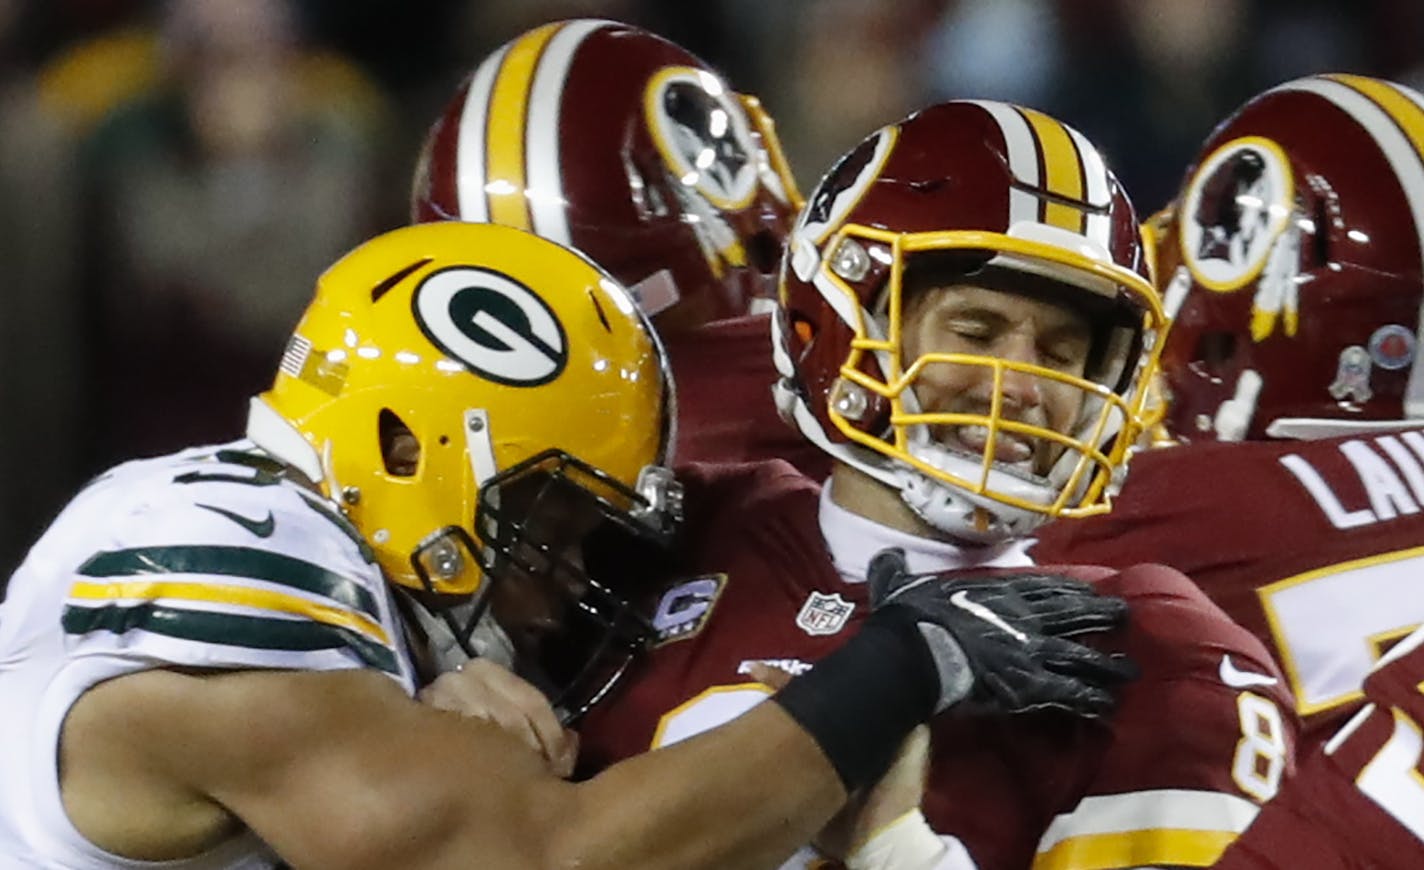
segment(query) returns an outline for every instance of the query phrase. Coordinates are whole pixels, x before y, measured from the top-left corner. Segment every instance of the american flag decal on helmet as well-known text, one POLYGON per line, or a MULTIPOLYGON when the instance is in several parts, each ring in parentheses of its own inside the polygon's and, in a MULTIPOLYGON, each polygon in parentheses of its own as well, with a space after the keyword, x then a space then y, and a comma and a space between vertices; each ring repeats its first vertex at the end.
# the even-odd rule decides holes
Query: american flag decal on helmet
POLYGON ((279 364, 279 370, 292 377, 300 377, 304 366, 310 354, 313 345, 311 341, 300 335, 294 333, 289 341, 279 364))

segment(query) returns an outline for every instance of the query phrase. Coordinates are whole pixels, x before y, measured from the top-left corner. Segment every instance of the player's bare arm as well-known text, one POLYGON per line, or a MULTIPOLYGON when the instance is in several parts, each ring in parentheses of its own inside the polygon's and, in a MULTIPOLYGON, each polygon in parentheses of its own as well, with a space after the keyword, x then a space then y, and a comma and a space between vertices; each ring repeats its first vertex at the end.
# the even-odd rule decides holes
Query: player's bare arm
POLYGON ((839 780, 823 754, 791 718, 770 704, 721 733, 615 767, 587 784, 574 785, 548 775, 542 759, 516 738, 491 724, 412 703, 394 682, 376 672, 246 672, 200 676, 154 670, 113 680, 90 691, 75 706, 66 725, 62 753, 65 805, 74 823, 95 845, 128 857, 160 861, 211 846, 246 824, 295 867, 334 868, 467 866, 471 856, 496 867, 620 867, 757 866, 805 841, 844 799, 839 780), (718 826, 718 837, 699 836, 709 814, 768 820, 764 825, 718 826), (773 764, 798 773, 746 789, 744 777, 773 764))
MULTIPOLYGON (((1113 677, 1096 670, 1043 681, 1045 658, 1034 630, 1055 631, 1058 609, 1074 612, 1073 631, 1114 626, 1124 613, 1120 600, 1098 597, 1085 586, 1057 585, 1040 604, 992 616, 954 606, 963 589, 904 576, 902 560, 891 558, 899 586, 887 595, 857 637, 763 705, 726 725, 664 750, 630 759, 579 785, 550 774, 545 759, 516 736, 483 720, 414 703, 394 680, 375 672, 244 671, 196 675, 158 669, 120 677, 89 690, 73 706, 62 736, 62 793, 73 823, 92 843, 127 857, 153 859, 200 852, 244 824, 290 864, 316 868, 439 867, 478 858, 500 867, 773 867, 814 836, 852 791, 877 779, 914 725, 967 699, 1011 709, 1026 700, 1090 714, 1103 708, 1113 677), (999 698, 1005 679, 1018 688, 999 698), (738 825, 711 824, 721 818, 739 818, 738 825), (765 777, 772 768, 795 775, 765 777)), ((1022 590, 1038 597, 1037 577, 1022 590)))

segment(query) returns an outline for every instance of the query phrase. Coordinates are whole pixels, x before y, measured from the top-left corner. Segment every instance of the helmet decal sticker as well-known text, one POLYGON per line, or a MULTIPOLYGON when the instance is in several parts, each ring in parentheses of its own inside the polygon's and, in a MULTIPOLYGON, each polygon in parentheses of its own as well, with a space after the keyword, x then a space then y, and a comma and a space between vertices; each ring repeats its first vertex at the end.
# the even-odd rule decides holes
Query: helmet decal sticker
POLYGON ((1393 371, 1405 368, 1412 363, 1415 357, 1416 338, 1413 332, 1398 324, 1391 324, 1378 328, 1371 336, 1368 343, 1370 359, 1380 368, 1393 371))
POLYGON ((454 267, 437 271, 424 279, 413 295, 413 313, 422 331, 438 348, 478 376, 497 383, 513 386, 535 386, 552 381, 563 371, 568 360, 568 345, 565 331, 549 305, 531 289, 507 275, 487 269, 475 267, 454 267))
POLYGON ((654 647, 677 641, 687 640, 697 635, 708 622, 726 583, 727 575, 721 573, 702 575, 682 582, 667 591, 659 601, 652 619, 655 636, 652 642, 654 647))
POLYGON ((341 395, 349 370, 344 351, 338 350, 323 353, 315 350, 311 341, 302 335, 294 333, 290 338, 279 365, 279 371, 287 375, 301 380, 333 396, 341 395))
POLYGON ((751 201, 757 186, 756 150, 747 117, 732 93, 711 73, 689 67, 669 67, 651 78, 645 91, 644 106, 648 126, 659 152, 675 178, 685 187, 694 189, 719 209, 743 208, 751 201))
POLYGON ((1362 403, 1368 401, 1373 394, 1369 384, 1371 369, 1371 356, 1367 350, 1359 345, 1351 345, 1342 350, 1340 354, 1335 379, 1328 389, 1331 396, 1339 401, 1350 397, 1353 401, 1362 403))
POLYGON ((1291 213, 1294 193, 1292 176, 1285 155, 1276 144, 1265 138, 1250 136, 1228 142, 1205 159, 1185 191, 1182 208, 1181 251, 1184 262, 1203 286, 1221 292, 1235 291, 1255 279, 1265 267, 1276 242, 1285 229, 1291 213))
POLYGON ((840 159, 829 171, 817 186, 798 222, 798 235, 804 233, 814 244, 823 241, 831 226, 843 218, 866 191, 888 157, 891 146, 897 137, 895 128, 883 128, 840 159))

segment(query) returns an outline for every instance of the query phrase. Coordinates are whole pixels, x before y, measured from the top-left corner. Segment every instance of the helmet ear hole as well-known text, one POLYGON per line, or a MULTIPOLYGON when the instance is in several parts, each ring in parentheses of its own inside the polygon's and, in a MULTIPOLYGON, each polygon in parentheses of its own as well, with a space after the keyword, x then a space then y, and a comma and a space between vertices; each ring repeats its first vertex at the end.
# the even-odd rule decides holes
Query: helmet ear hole
POLYGON ((779 265, 782 249, 782 241, 775 233, 763 230, 748 237, 745 245, 748 262, 757 271, 767 275, 773 274, 779 265))
POLYGON ((1333 217, 1330 213, 1329 203, 1326 196, 1319 196, 1314 216, 1313 253, 1315 260, 1314 266, 1322 267, 1331 262, 1330 233, 1329 229, 1333 217))
POLYGON ((1199 360, 1207 373, 1216 376, 1221 376, 1229 373, 1236 355, 1236 334, 1226 331, 1210 331, 1202 334, 1198 340, 1194 358, 1199 360))
POLYGON ((412 477, 416 474, 419 464, 421 449, 420 443, 412 431, 399 416, 389 409, 382 409, 378 416, 378 435, 382 458, 387 474, 394 477, 412 477))

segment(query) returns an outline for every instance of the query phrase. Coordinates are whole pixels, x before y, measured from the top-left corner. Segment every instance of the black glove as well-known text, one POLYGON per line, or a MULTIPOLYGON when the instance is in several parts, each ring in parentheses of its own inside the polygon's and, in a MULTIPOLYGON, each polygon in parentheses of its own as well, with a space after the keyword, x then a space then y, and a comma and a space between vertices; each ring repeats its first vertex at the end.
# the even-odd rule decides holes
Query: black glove
POLYGON ((936 713, 966 700, 972 709, 1008 714, 1050 707, 1089 717, 1109 713, 1115 701, 1111 689, 1136 676, 1136 669, 1127 659, 1091 649, 1066 638, 1115 628, 1125 623, 1128 608, 1123 600, 1098 594, 1091 585, 1068 577, 1030 571, 984 577, 962 573, 913 575, 907 572, 903 551, 893 548, 878 552, 867 570, 875 619, 901 618, 918 629, 940 678, 936 713))

